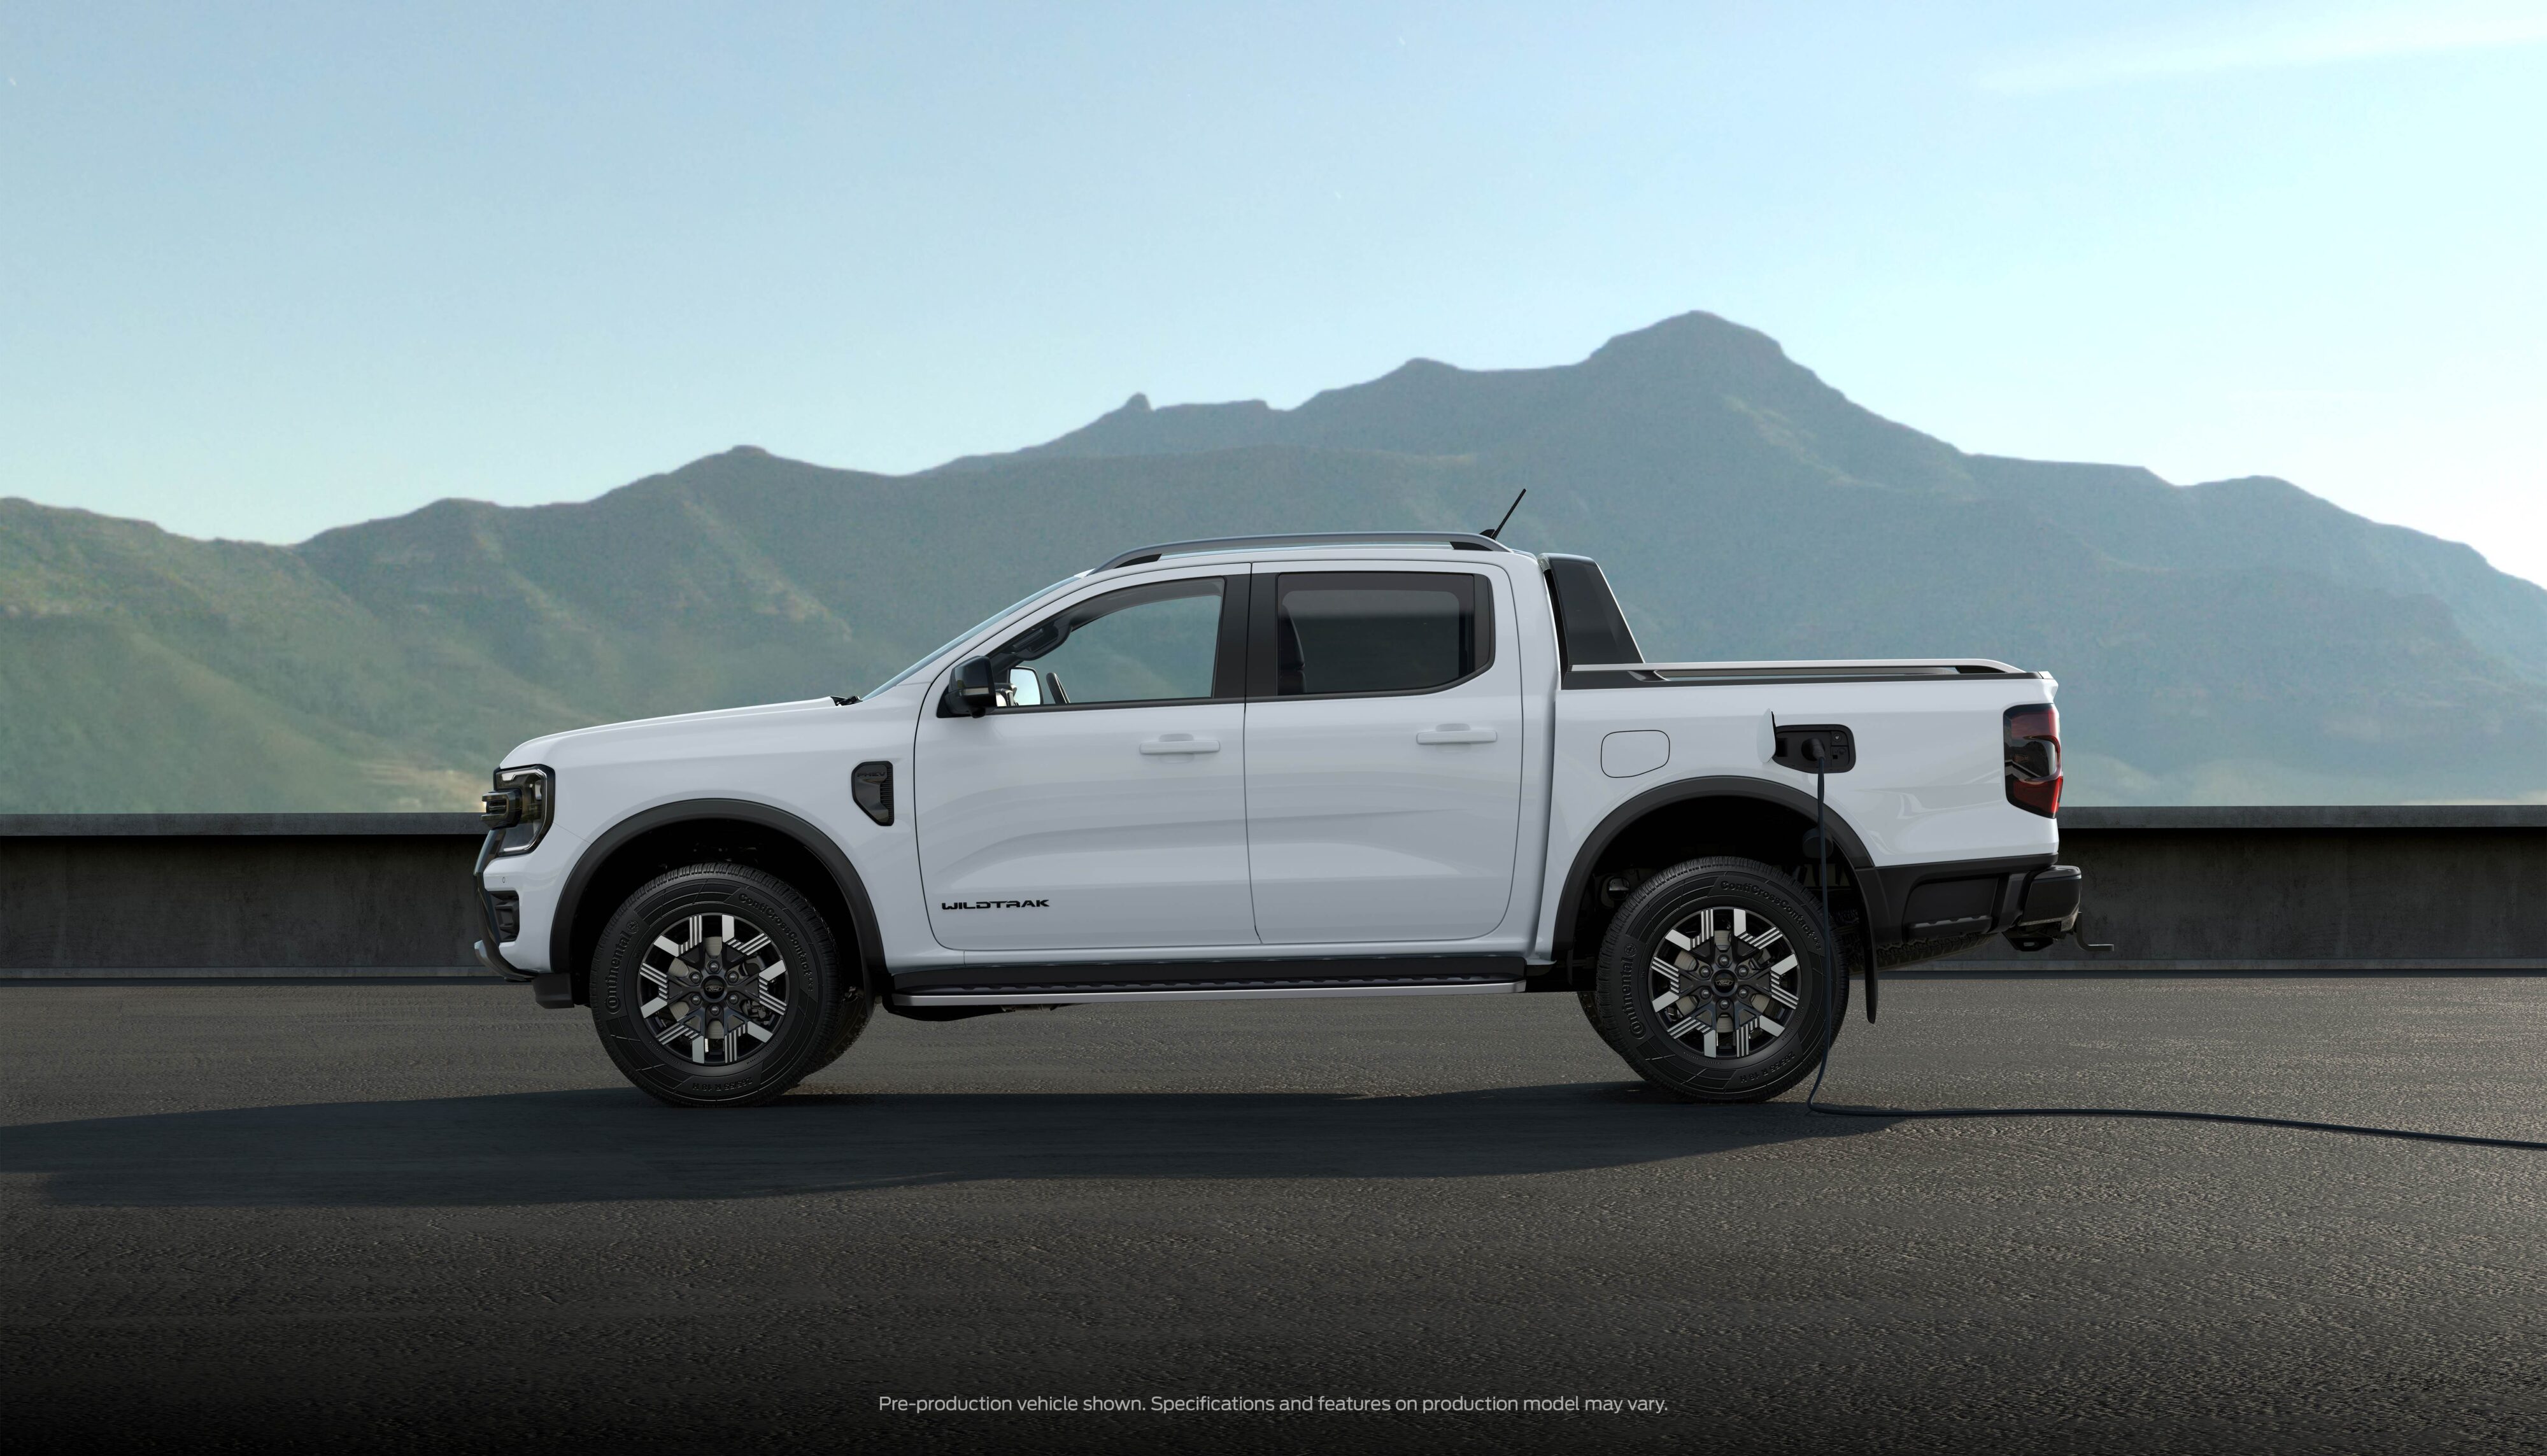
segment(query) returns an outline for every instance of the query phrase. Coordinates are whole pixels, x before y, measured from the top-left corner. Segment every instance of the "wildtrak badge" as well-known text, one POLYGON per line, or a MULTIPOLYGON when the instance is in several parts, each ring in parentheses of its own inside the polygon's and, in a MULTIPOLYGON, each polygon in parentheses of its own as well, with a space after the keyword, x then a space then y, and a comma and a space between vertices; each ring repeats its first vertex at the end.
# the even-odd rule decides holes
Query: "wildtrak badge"
POLYGON ((941 902, 941 908, 948 911, 1007 908, 1038 908, 1049 907, 1049 899, 1014 899, 941 902))

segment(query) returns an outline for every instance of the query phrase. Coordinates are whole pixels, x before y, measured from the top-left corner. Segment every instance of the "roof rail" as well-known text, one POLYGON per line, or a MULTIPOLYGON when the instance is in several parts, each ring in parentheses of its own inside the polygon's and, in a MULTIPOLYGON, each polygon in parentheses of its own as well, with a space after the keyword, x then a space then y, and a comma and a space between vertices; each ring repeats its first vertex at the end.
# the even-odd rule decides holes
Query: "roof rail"
POLYGON ((1512 548, 1484 535, 1468 532, 1374 531, 1263 535, 1186 541, 1143 547, 1117 556, 1096 568, 1097 573, 1148 562, 1170 556, 1268 547, 1289 547, 1407 544, 1446 545, 1457 550, 1516 552, 1512 548))

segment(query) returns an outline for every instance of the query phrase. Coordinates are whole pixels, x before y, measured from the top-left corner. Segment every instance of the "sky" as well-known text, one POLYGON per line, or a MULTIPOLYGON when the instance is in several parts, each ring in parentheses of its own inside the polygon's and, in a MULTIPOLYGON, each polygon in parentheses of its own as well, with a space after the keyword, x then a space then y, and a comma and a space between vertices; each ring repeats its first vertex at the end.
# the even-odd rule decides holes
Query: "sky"
POLYGON ((582 498, 743 442, 824 465, 901 471, 1053 437, 1143 391, 1156 403, 1259 397, 1282 406, 1424 356, 1477 369, 1571 363, 1611 336, 1697 307, 1760 328, 1859 403, 1974 452, 2146 465, 2177 482, 2275 473, 2363 514, 2472 543, 2504 569, 2547 580, 2547 0, 2324 4, 1332 5, 66 5, 11 0, 0 35, 0 494, 148 519, 185 534, 284 542, 455 494, 520 504, 582 498))

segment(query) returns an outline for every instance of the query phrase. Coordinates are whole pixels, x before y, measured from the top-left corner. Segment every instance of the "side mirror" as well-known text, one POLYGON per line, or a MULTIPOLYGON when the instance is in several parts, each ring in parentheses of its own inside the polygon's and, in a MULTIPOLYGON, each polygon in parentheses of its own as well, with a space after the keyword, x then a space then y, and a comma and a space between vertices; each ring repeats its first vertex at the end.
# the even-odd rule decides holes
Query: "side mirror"
POLYGON ((952 684, 957 705, 970 716, 979 718, 997 705, 992 664, 988 656, 976 656, 959 663, 952 684))

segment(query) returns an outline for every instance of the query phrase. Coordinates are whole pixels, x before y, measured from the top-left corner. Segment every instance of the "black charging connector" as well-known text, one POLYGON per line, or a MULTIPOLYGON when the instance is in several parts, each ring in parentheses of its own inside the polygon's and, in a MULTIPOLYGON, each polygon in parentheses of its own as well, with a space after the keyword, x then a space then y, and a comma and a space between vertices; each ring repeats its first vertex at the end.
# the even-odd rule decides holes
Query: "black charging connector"
POLYGON ((1775 728, 1775 749, 1772 762, 1798 772, 1819 774, 1848 772, 1857 765, 1853 732, 1842 725, 1778 725, 1775 728))

